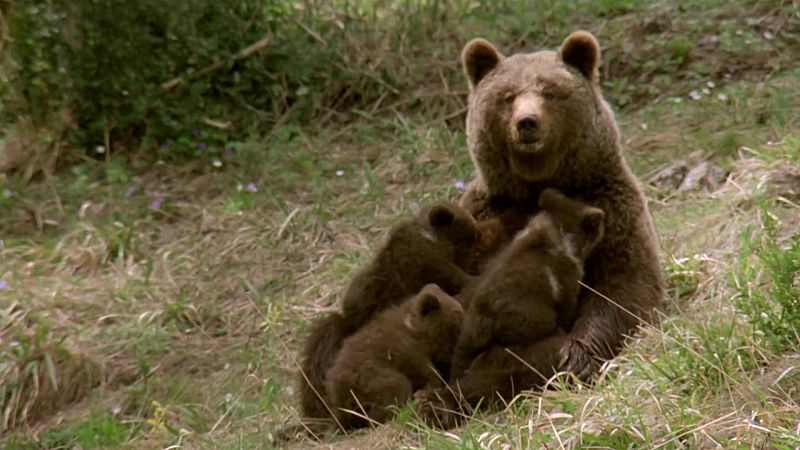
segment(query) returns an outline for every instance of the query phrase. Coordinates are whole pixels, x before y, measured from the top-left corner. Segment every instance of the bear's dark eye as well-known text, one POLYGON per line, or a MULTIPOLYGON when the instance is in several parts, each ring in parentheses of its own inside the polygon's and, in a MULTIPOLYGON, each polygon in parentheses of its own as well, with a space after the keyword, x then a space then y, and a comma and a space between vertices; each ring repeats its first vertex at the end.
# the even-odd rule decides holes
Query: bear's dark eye
POLYGON ((550 91, 545 91, 541 93, 542 98, 547 101, 551 101, 556 99, 557 98, 556 94, 550 91))
POLYGON ((507 93, 507 94, 503 96, 503 99, 504 103, 509 104, 513 103, 516 97, 516 93, 507 93))

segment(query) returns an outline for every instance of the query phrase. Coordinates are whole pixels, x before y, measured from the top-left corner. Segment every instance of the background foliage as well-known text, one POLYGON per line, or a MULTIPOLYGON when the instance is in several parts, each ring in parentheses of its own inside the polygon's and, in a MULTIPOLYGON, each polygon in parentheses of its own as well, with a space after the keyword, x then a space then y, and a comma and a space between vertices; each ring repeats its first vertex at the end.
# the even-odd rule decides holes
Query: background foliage
MULTIPOLYGON (((782 50, 797 34, 797 24, 774 35, 770 42, 753 38, 774 28, 770 21, 743 28, 740 16, 697 17, 693 23, 679 24, 665 11, 624 0, 558 2, 546 1, 431 0, 421 1, 308 0, 293 2, 286 0, 177 0, 166 3, 156 0, 129 2, 118 0, 6 0, 1 3, 8 27, 3 74, 1 118, 7 123, 28 117, 35 129, 61 128, 51 139, 67 138, 73 151, 94 153, 99 145, 125 151, 140 149, 162 158, 196 156, 201 152, 220 152, 231 143, 250 136, 269 134, 285 123, 341 124, 369 115, 415 111, 460 127, 465 89, 457 59, 462 44, 471 37, 483 36, 496 41, 504 51, 557 45, 568 29, 590 28, 592 18, 602 21, 634 12, 632 21, 623 21, 627 40, 614 42, 604 63, 607 96, 620 107, 671 91, 680 79, 719 79, 741 71, 769 72, 780 67, 782 50), (711 25, 718 29, 715 40, 702 40, 702 31, 711 25), (709 65, 702 54, 711 52, 726 65, 709 65), (755 42, 744 55, 741 44, 755 42), (253 43, 261 43, 257 51, 246 52, 253 43), (676 32, 666 38, 663 31, 676 32)), ((748 1, 756 14, 770 12, 770 2, 748 1)), ((616 24, 596 31, 600 38, 619 32, 616 24)))

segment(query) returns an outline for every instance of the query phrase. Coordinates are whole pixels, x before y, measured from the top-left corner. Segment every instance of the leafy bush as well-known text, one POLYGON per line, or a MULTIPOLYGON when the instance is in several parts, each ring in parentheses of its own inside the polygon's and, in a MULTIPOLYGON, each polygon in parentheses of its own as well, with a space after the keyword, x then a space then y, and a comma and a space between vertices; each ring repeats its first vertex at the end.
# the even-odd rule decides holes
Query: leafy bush
MULTIPOLYGON (((15 38, 10 57, 15 66, 10 75, 9 112, 29 114, 37 124, 44 124, 53 110, 64 108, 70 110, 78 126, 73 136, 74 142, 88 149, 104 146, 109 142, 135 144, 132 138, 140 138, 145 147, 184 154, 194 152, 188 137, 201 138, 196 130, 205 122, 221 118, 237 120, 244 117, 237 112, 246 98, 261 100, 250 107, 261 108, 269 98, 257 93, 262 89, 270 90, 269 72, 257 58, 235 63, 230 58, 246 43, 256 41, 275 27, 274 19, 287 15, 280 4, 267 6, 261 1, 224 0, 216 2, 185 0, 171 2, 169 9, 159 0, 128 2, 110 0, 71 2, 67 0, 36 0, 11 8, 9 20, 15 38), (183 75, 183 82, 169 90, 161 89, 162 83, 183 75), (220 69, 196 76, 197 70, 215 63, 221 64, 220 69)), ((212 133, 209 139, 223 141, 229 133, 212 133)), ((236 123, 240 132, 250 124, 236 123)))
MULTIPOLYGON (((7 57, 7 83, 0 93, 6 121, 24 115, 44 129, 54 111, 69 111, 76 125, 70 134, 74 146, 92 153, 112 143, 115 151, 140 147, 161 157, 182 157, 223 150, 230 142, 266 132, 287 122, 338 122, 353 117, 413 109, 428 111, 435 118, 453 117, 461 109, 465 88, 456 58, 464 41, 479 34, 495 39, 516 37, 516 47, 531 42, 555 46, 570 26, 570 16, 591 1, 563 4, 541 1, 537 8, 518 1, 487 2, 429 0, 412 2, 248 0, 176 0, 167 4, 159 0, 128 2, 117 0, 33 0, 26 2, 0 2, 7 15, 13 37, 7 57)), ((609 2, 608 11, 616 11, 616 2, 609 2)))
MULTIPOLYGON (((23 117, 40 130, 53 126, 52 115, 70 117, 73 123, 69 132, 49 133, 51 142, 67 133, 74 148, 94 154, 112 145, 114 152, 139 149, 165 159, 217 153, 248 137, 266 135, 288 123, 338 125, 359 117, 413 112, 460 126, 466 88, 457 59, 466 40, 481 35, 495 42, 506 52, 557 46, 570 30, 586 28, 599 34, 601 42, 630 41, 603 35, 645 29, 645 45, 610 48, 604 57, 604 84, 610 100, 620 106, 682 88, 675 80, 706 76, 685 69, 695 53, 694 39, 717 28, 713 20, 691 30, 671 29, 668 23, 638 24, 634 15, 621 21, 627 28, 616 30, 591 25, 590 18, 629 14, 634 2, 623 0, 561 2, 505 0, 418 0, 414 1, 324 0, 218 0, 130 1, 116 0, 0 0, 11 33, 0 73, 0 120, 9 124, 23 117)), ((787 32, 760 51, 793 57, 787 49, 792 36, 787 32)), ((752 56, 732 56, 740 66, 766 70, 752 56)), ((725 19, 726 26, 739 28, 742 17, 725 19)), ((724 68, 735 64, 726 52, 724 68)), ((713 13, 713 1, 702 6, 713 13)), ((63 153, 59 144, 48 152, 63 153)))

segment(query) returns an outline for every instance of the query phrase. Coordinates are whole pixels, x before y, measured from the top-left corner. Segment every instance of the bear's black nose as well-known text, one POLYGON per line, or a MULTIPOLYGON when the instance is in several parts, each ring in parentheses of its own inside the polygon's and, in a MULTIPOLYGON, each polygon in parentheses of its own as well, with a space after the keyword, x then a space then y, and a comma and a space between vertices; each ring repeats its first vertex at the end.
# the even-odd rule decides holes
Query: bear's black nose
POLYGON ((533 132, 537 130, 539 125, 538 120, 535 116, 524 116, 518 120, 517 125, 517 130, 520 134, 533 132))

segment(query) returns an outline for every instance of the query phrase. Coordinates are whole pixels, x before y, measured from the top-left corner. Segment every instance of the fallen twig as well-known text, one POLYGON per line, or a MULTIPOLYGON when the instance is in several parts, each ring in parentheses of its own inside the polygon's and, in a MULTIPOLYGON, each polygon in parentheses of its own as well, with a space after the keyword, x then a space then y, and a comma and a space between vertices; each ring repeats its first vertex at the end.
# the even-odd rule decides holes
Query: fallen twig
POLYGON ((171 90, 181 84, 186 78, 202 76, 220 69, 224 67, 230 63, 235 62, 248 57, 264 48, 269 44, 270 36, 266 36, 236 53, 236 55, 228 61, 218 61, 201 69, 195 73, 177 77, 165 82, 160 85, 161 89, 166 92, 171 90))

